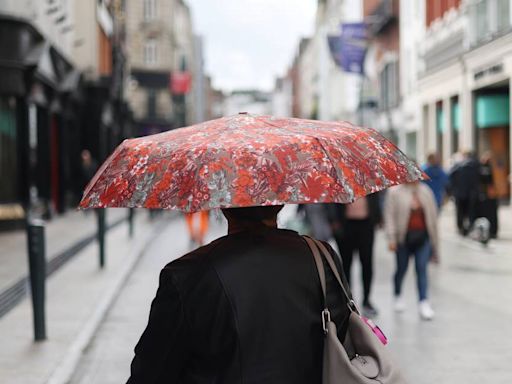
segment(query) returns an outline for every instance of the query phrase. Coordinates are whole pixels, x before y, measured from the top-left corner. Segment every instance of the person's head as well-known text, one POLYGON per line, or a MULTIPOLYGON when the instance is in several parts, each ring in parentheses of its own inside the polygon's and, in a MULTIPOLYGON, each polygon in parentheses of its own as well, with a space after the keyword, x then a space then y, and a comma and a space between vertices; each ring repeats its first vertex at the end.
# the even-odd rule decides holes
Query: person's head
POLYGON ((258 224, 275 225, 277 219, 277 215, 284 206, 281 205, 277 206, 252 207, 238 208, 226 208, 222 209, 222 213, 227 219, 230 226, 245 227, 258 224))
POLYGON ((85 149, 81 152, 82 163, 85 164, 89 164, 91 161, 91 154, 89 150, 85 149))
POLYGON ((463 158, 467 160, 476 158, 475 157, 475 153, 471 150, 466 150, 462 151, 463 158))
POLYGON ((486 151, 481 155, 480 160, 480 162, 483 164, 489 164, 491 162, 492 158, 492 153, 490 151, 486 151))
POLYGON ((427 163, 432 166, 436 166, 439 165, 440 162, 439 157, 437 153, 430 153, 427 157, 427 163))

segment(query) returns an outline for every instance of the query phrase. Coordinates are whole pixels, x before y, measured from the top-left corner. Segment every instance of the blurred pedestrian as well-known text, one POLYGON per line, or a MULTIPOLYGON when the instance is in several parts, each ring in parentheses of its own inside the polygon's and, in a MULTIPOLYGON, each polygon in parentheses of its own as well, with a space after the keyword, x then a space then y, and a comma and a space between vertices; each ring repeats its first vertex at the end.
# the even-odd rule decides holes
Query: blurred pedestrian
POLYGON ((497 238, 498 228, 498 201, 493 173, 492 156, 491 152, 487 151, 481 156, 479 172, 480 174, 480 189, 478 205, 478 210, 477 217, 484 217, 489 220, 490 228, 490 238, 497 238))
POLYGON ((373 250, 375 227, 382 224, 382 212, 379 199, 379 194, 373 194, 361 198, 350 204, 326 204, 327 214, 334 238, 337 244, 339 252, 343 262, 344 273, 350 285, 351 279, 351 270, 354 252, 358 252, 359 258, 361 265, 363 288, 363 308, 364 314, 368 317, 375 317, 378 313, 370 299, 372 281, 373 279, 373 250))
MULTIPOLYGON (((277 228, 277 215, 281 206, 222 209, 228 221, 228 234, 168 264, 160 273, 160 285, 151 306, 148 324, 136 347, 128 384, 171 383, 287 383, 302 384, 321 383, 322 377, 324 338, 320 314, 325 305, 311 250, 304 239, 295 232, 277 228)), ((347 332, 349 311, 347 303, 331 269, 326 267, 325 272, 331 318, 337 326, 337 337, 343 341, 347 332)), ((341 270, 337 257, 333 257, 337 268, 341 270)), ((334 251, 325 243, 330 252, 334 255, 334 251)))
POLYGON ((419 313, 421 318, 425 320, 433 319, 434 312, 428 299, 428 278, 427 267, 430 259, 438 260, 438 249, 437 207, 434 195, 429 187, 419 181, 391 188, 387 193, 385 204, 385 226, 389 244, 389 249, 396 254, 396 269, 394 277, 395 310, 400 313, 406 308, 402 293, 402 285, 408 266, 410 257, 414 255, 419 302, 419 313))
POLYGON ((441 166, 440 161, 438 154, 434 153, 430 153, 427 158, 427 163, 423 167, 423 171, 429 176, 430 180, 424 181, 431 189, 434 194, 438 208, 439 209, 441 208, 444 201, 445 194, 446 188, 448 184, 448 176, 441 166))
POLYGON ((201 212, 190 213, 186 213, 185 216, 188 231, 191 245, 197 245, 201 246, 204 244, 204 240, 208 230, 209 224, 209 211, 199 211, 201 212))
POLYGON ((81 188, 83 192, 88 184, 94 176, 98 168, 98 165, 95 159, 93 159, 91 154, 88 149, 84 149, 81 153, 81 188))
POLYGON ((328 241, 332 237, 332 233, 327 216, 327 213, 324 204, 303 204, 301 206, 305 213, 305 218, 308 222, 312 237, 322 241, 328 241))
POLYGON ((462 161, 454 165, 449 174, 449 189, 454 198, 456 207, 456 221, 458 230, 461 235, 466 236, 471 228, 476 217, 478 198, 480 186, 480 165, 475 156, 471 151, 466 151, 462 154, 464 156, 462 161))

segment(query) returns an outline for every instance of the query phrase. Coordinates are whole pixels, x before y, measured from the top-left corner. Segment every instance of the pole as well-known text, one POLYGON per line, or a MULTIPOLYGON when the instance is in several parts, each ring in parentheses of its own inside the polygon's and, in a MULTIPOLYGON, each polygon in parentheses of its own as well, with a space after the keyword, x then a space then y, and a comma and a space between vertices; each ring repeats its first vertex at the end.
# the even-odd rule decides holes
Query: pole
POLYGON ((34 341, 41 341, 46 339, 45 308, 45 287, 46 269, 45 246, 45 230, 43 220, 32 219, 28 222, 27 227, 28 252, 29 262, 29 275, 32 298, 34 330, 34 341))
POLYGON ((128 217, 129 233, 129 237, 132 238, 133 238, 134 232, 134 218, 135 212, 134 208, 129 208, 128 217))
POLYGON ((96 209, 98 224, 98 232, 97 237, 98 235, 99 255, 99 264, 101 269, 103 269, 105 265, 105 234, 106 230, 105 209, 96 209))

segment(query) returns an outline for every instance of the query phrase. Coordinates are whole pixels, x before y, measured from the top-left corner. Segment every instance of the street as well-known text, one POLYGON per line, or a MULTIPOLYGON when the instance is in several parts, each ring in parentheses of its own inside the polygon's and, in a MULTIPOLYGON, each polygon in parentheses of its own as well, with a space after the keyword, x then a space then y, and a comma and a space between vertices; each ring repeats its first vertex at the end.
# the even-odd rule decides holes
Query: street
MULTIPOLYGON (((403 314, 395 314, 392 309, 392 293, 391 278, 394 266, 393 256, 388 252, 382 233, 378 234, 375 251, 376 258, 373 300, 380 312, 376 321, 390 339, 389 347, 405 372, 409 382, 419 384, 486 383, 501 384, 510 383, 512 379, 512 356, 511 339, 512 304, 510 293, 512 289, 512 261, 510 257, 511 233, 504 231, 504 239, 493 243, 487 248, 465 239, 460 239, 453 233, 452 210, 448 207, 441 220, 442 236, 441 264, 430 266, 431 298, 437 317, 431 322, 421 321, 417 312, 414 268, 410 265, 404 288, 408 308, 403 314)), ((72 384, 95 383, 121 383, 127 379, 135 345, 146 324, 150 303, 156 291, 159 271, 166 263, 188 252, 188 241, 184 221, 178 218, 168 226, 148 249, 135 268, 80 361, 71 381, 72 384)), ((225 227, 212 221, 209 240, 225 234, 225 227)), ((359 272, 357 266, 354 272, 354 293, 356 298, 360 297, 359 272)))

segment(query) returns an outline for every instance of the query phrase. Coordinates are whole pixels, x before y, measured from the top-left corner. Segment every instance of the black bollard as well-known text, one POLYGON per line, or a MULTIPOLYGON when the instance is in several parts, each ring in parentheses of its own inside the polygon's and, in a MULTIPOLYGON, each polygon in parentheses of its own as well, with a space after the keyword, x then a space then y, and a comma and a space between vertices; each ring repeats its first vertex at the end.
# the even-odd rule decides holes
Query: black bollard
POLYGON ((97 215, 98 225, 98 230, 97 237, 98 235, 99 255, 99 262, 100 268, 104 268, 105 264, 105 238, 106 226, 106 222, 105 215, 106 217, 105 209, 95 209, 97 215))
POLYGON ((27 227, 29 265, 29 274, 33 308, 34 332, 34 337, 35 341, 41 341, 46 339, 45 308, 45 288, 46 268, 45 245, 45 228, 42 220, 29 220, 27 227))
POLYGON ((132 238, 133 238, 134 232, 134 218, 135 212, 134 208, 129 208, 128 217, 129 233, 129 237, 132 238))

